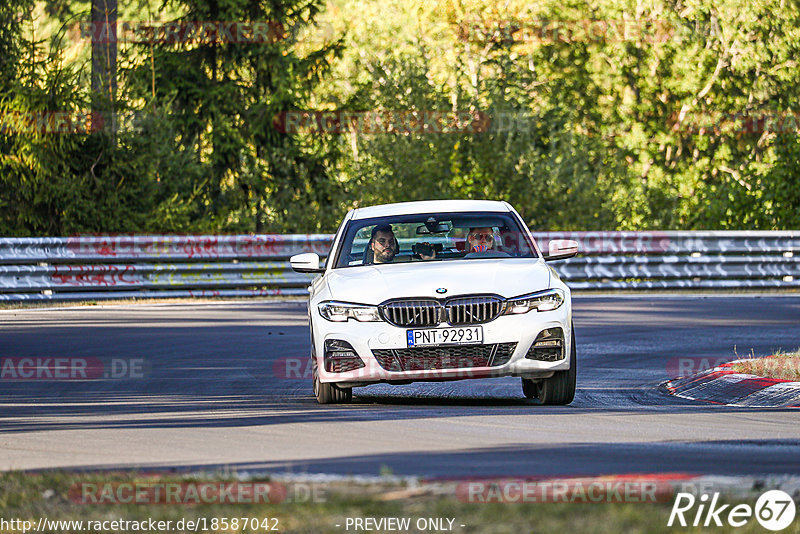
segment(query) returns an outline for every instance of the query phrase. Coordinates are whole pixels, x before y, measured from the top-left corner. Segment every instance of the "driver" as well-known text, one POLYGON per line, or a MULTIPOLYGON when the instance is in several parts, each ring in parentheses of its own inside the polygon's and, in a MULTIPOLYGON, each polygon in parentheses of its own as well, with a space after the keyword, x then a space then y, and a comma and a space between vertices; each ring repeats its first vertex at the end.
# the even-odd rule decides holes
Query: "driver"
POLYGON ((492 228, 488 227, 476 227, 474 228, 470 228, 467 238, 469 246, 469 252, 484 252, 493 248, 494 242, 494 237, 492 228))
POLYGON ((398 251, 398 242, 393 232, 391 225, 379 225, 373 228, 369 245, 373 253, 373 262, 377 264, 382 263, 391 263, 398 251))

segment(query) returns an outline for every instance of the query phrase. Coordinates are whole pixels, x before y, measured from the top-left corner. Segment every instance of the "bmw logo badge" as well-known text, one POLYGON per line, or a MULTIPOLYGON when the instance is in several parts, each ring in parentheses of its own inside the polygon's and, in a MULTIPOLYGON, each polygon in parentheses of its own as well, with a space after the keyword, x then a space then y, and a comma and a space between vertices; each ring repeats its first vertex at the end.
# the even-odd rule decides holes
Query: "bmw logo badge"
POLYGON ((439 294, 443 294, 447 292, 447 289, 445 288, 438 288, 434 291, 439 294))

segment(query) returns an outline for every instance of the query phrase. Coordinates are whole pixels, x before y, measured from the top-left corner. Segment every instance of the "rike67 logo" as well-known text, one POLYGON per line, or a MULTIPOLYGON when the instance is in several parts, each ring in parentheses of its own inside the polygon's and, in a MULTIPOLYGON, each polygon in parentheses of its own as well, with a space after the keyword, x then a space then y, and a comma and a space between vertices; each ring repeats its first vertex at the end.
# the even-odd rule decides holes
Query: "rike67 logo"
POLYGON ((791 496, 782 490, 768 490, 760 496, 753 507, 748 504, 739 504, 735 505, 719 503, 720 493, 714 493, 712 497, 705 493, 696 498, 692 493, 678 492, 666 526, 679 525, 685 527, 689 526, 698 527, 721 526, 741 527, 745 525, 754 517, 763 528, 773 531, 780 531, 791 525, 796 515, 796 506, 791 496))

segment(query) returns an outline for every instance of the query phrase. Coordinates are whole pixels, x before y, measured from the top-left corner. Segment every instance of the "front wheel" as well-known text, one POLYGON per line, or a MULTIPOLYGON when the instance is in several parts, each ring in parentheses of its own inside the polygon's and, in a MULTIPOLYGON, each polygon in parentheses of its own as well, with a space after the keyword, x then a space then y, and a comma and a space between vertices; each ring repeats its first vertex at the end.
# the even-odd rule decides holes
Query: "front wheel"
POLYGON ((570 356, 569 360, 570 368, 564 371, 556 371, 552 377, 536 381, 524 378, 522 378, 522 384, 523 392, 527 398, 538 398, 543 405, 568 405, 573 401, 576 389, 577 364, 575 336, 573 327, 572 331, 570 356))
POLYGON ((312 362, 313 390, 318 403, 320 404, 349 403, 352 399, 352 388, 341 388, 331 383, 321 383, 318 376, 317 360, 312 355, 312 362))

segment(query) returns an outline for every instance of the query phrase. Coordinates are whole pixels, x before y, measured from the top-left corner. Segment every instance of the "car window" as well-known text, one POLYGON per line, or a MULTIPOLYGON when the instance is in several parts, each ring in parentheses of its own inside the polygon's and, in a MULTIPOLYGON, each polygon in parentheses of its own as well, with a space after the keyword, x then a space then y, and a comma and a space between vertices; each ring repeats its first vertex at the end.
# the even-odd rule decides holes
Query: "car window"
POLYGON ((477 260, 489 258, 527 258, 538 257, 527 235, 512 215, 507 213, 436 213, 408 216, 388 217, 351 221, 343 239, 336 268, 349 267, 380 263, 375 257, 371 242, 376 229, 381 232, 376 234, 385 245, 390 244, 386 236, 393 236, 396 241, 393 245, 394 255, 387 263, 404 263, 424 261, 477 260), (473 235, 470 241, 470 230, 473 235))

